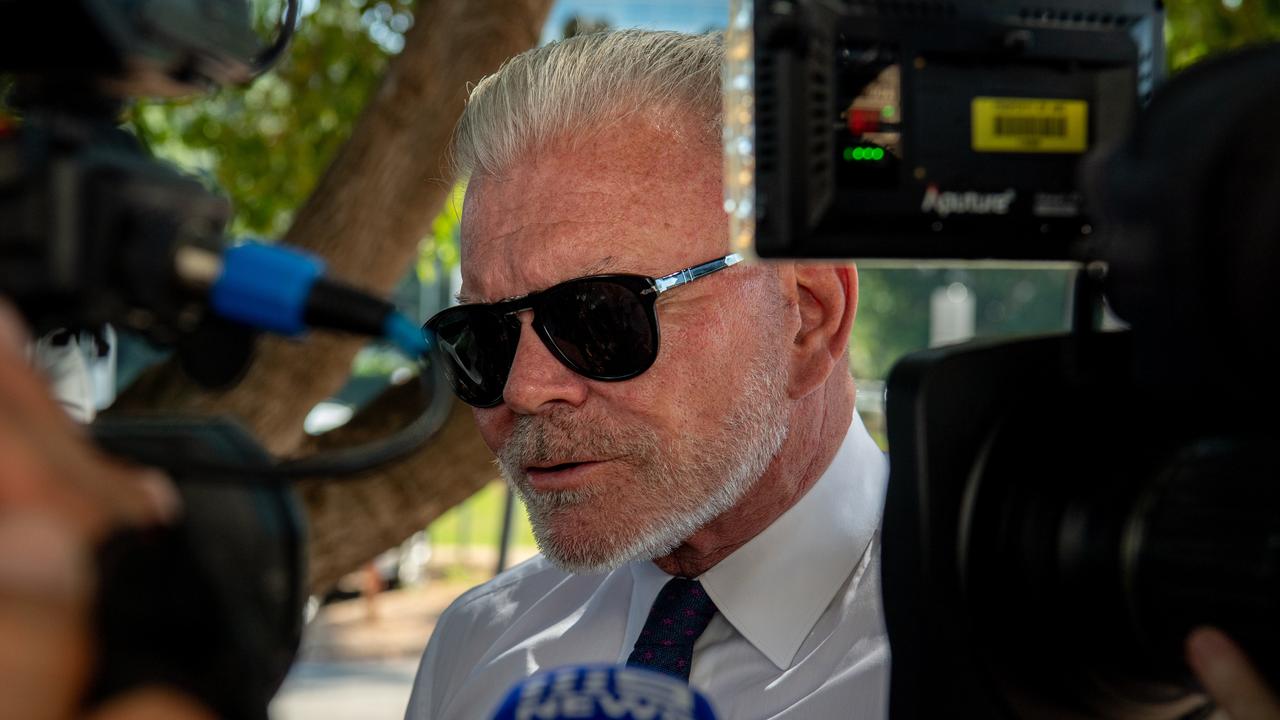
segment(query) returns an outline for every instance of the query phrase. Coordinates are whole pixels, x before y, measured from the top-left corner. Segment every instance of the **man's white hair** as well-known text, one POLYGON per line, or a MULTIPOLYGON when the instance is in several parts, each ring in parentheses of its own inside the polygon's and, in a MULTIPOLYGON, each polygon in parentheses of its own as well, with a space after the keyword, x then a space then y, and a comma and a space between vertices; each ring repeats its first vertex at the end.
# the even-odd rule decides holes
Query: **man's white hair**
POLYGON ((691 35, 676 32, 633 30, 584 34, 536 48, 515 57, 474 87, 454 135, 451 160, 456 177, 500 175, 520 158, 557 141, 570 141, 603 129, 637 112, 661 121, 665 113, 684 112, 706 124, 703 141, 718 143, 721 130, 721 68, 724 52, 720 34, 691 35))

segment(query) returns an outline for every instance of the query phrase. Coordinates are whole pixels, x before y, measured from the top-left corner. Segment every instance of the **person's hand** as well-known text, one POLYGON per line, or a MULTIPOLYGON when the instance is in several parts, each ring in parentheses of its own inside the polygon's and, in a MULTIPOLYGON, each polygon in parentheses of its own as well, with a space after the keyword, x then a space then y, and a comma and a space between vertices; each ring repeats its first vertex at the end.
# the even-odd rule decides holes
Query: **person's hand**
POLYGON ((1205 627, 1197 629, 1190 634, 1187 641, 1187 660, 1207 692, 1231 720, 1280 720, 1280 700, 1236 643, 1219 630, 1205 627))
MULTIPOLYGON (((177 495, 160 472, 130 467, 101 454, 49 396, 39 376, 26 364, 26 335, 15 311, 0 299, 0 720, 70 720, 81 716, 81 699, 92 673, 93 639, 90 618, 94 590, 92 558, 95 545, 115 529, 169 521, 178 511, 177 495)), ((115 699, 90 713, 92 720, 195 720, 213 717, 177 692, 149 687, 115 699)))

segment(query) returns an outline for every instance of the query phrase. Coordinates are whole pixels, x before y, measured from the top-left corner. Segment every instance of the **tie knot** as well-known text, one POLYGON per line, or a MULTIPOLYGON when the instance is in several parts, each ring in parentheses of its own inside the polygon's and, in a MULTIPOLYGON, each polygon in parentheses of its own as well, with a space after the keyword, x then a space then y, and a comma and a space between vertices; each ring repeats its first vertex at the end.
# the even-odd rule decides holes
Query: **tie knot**
POLYGON ((698 618, 703 629, 717 610, 715 605, 698 581, 686 578, 673 578, 664 585, 654 602, 653 611, 668 610, 674 615, 691 618, 698 618))
POLYGON ((672 578, 659 592, 640 635, 628 660, 628 664, 654 668, 688 679, 694 643, 706 628, 716 611, 716 607, 699 582, 685 578, 672 578))

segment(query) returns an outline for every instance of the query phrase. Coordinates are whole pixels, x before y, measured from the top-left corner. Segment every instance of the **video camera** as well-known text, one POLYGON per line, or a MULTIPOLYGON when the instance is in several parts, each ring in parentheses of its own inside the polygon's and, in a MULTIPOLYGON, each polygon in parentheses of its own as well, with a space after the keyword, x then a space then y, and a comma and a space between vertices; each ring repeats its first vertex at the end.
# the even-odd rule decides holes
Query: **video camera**
POLYGON ((1163 10, 1156 0, 743 0, 732 11, 726 78, 726 198, 736 246, 769 257, 1070 261, 1078 267, 1071 332, 1008 342, 979 341, 912 354, 895 366, 886 385, 890 480, 882 530, 884 605, 893 658, 890 718, 1122 717, 1195 701, 1196 685, 1183 659, 1186 634, 1198 625, 1217 625, 1240 642, 1271 683, 1280 687, 1280 462, 1273 450, 1277 420, 1268 413, 1278 393, 1275 270, 1280 262, 1280 90, 1280 46, 1264 46, 1204 63, 1161 85, 1163 10), (1129 329, 1103 332, 1099 321, 1105 302, 1129 329))
MULTIPOLYGON (((245 0, 78 0, 69 4, 0 0, 0 72, 13 74, 8 102, 22 121, 0 121, 0 296, 11 299, 38 334, 60 329, 96 331, 108 322, 173 348, 191 379, 211 388, 235 382, 251 359, 255 338, 263 330, 292 336, 314 327, 385 338, 414 359, 426 359, 430 341, 389 303, 325 276, 323 261, 286 247, 251 243, 229 247, 223 234, 232 212, 227 200, 154 158, 117 121, 127 102, 133 97, 180 95, 253 80, 281 58, 298 17, 297 0, 287 0, 277 40, 261 50, 245 0), (49 28, 57 28, 58 42, 48 41, 49 28)), ((453 401, 442 383, 439 362, 420 374, 431 399, 414 422, 379 443, 292 460, 275 459, 232 419, 171 416, 101 418, 92 428, 96 441, 114 455, 169 471, 183 497, 184 517, 175 528, 125 534, 109 542, 99 556, 98 672, 88 703, 144 683, 167 683, 192 694, 224 718, 265 718, 268 701, 282 682, 299 643, 306 594, 304 519, 289 482, 297 477, 345 475, 364 471, 414 451, 442 424, 453 401)))

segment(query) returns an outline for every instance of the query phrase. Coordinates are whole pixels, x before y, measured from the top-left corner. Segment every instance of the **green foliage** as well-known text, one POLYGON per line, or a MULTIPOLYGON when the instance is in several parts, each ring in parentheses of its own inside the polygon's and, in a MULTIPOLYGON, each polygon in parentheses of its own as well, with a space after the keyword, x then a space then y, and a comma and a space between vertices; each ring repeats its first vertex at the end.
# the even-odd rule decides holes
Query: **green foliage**
POLYGON ((1168 66, 1173 70, 1179 70, 1207 56, 1227 50, 1280 38, 1280 0, 1166 0, 1166 42, 1168 66))
POLYGON ((431 233, 421 244, 415 269, 418 280, 425 284, 435 283, 439 279, 437 269, 450 270, 459 263, 459 246, 461 210, 466 187, 465 183, 460 182, 456 184, 439 215, 433 220, 431 233))
MULTIPOLYGON (((232 233, 277 237, 289 227, 293 213, 307 197, 341 144, 345 141, 392 54, 403 46, 403 33, 412 23, 411 0, 327 0, 314 4, 302 3, 315 10, 301 19, 291 47, 281 64, 246 88, 229 89, 175 103, 143 102, 134 107, 130 119, 137 134, 159 155, 219 186, 232 200, 237 211, 232 233)), ((271 34, 282 3, 258 2, 254 11, 266 37, 271 34)))
MULTIPOLYGON (((428 529, 432 544, 438 546, 477 545, 497 548, 501 534, 502 513, 506 497, 506 484, 500 481, 496 481, 486 486, 462 504, 448 511, 435 520, 428 529)), ((513 518, 512 547, 535 547, 535 543, 528 516, 518 498, 513 518)))
POLYGON ((885 378, 892 366, 902 355, 927 347, 929 343, 930 304, 934 290, 961 282, 976 299, 974 334, 979 337, 1026 335, 1062 330, 1067 324, 1070 273, 1064 270, 1026 269, 906 268, 868 267, 859 270, 859 308, 851 343, 851 361, 855 375, 860 378, 885 378))

